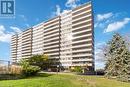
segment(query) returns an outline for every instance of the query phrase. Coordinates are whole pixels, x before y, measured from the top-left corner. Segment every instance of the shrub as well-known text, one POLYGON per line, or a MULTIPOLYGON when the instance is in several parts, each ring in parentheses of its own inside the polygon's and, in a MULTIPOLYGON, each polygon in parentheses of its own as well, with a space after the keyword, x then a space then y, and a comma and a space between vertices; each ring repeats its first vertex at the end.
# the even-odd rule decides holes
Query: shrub
POLYGON ((39 66, 42 70, 46 70, 48 67, 49 69, 50 63, 52 61, 48 60, 48 56, 44 54, 42 55, 34 55, 28 58, 27 59, 28 63, 31 65, 35 66, 39 66))
POLYGON ((21 75, 17 74, 0 74, 0 80, 11 80, 22 79, 23 77, 21 75))
POLYGON ((40 71, 40 67, 36 66, 33 66, 31 65, 27 67, 22 69, 22 74, 26 76, 31 76, 35 75, 40 71))
POLYGON ((27 59, 24 59, 20 61, 20 65, 22 66, 22 75, 27 76, 31 76, 35 75, 40 71, 40 67, 38 66, 33 66, 29 64, 26 60, 27 59))
POLYGON ((82 73, 83 70, 82 67, 78 66, 74 66, 76 67, 72 67, 70 71, 73 72, 82 73))

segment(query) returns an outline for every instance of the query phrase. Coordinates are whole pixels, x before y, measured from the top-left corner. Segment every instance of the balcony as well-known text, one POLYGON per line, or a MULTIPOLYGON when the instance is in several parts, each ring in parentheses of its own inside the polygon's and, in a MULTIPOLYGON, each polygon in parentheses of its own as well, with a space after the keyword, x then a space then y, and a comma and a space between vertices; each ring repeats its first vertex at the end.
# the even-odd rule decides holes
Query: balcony
POLYGON ((72 17, 72 13, 70 13, 64 16, 62 14, 61 19, 62 20, 66 20, 68 18, 72 17))
POLYGON ((45 26, 49 25, 57 21, 59 21, 59 17, 56 17, 56 18, 49 20, 48 21, 44 23, 44 27, 45 26))
MULTIPOLYGON (((91 53, 87 53, 89 54, 86 53, 82 54, 72 55, 72 57, 91 57, 93 55, 91 53)), ((82 58, 81 60, 83 60, 82 58)), ((85 60, 87 60, 86 58, 85 60)), ((92 60, 92 59, 91 58, 91 60, 92 60)))
POLYGON ((31 52, 33 50, 29 47, 25 48, 24 49, 23 47, 22 52, 31 52))
POLYGON ((69 54, 69 56, 72 52, 72 50, 68 50, 70 51, 60 51, 61 56, 62 55, 65 54, 69 54))
POLYGON ((86 7, 78 10, 72 11, 72 16, 75 16, 80 14, 81 13, 86 11, 87 12, 91 11, 91 6, 87 7, 86 7))
POLYGON ((54 38, 54 39, 61 36, 60 35, 59 33, 56 33, 45 37, 44 36, 44 41, 47 40, 54 38))
POLYGON ((91 37, 90 39, 82 40, 80 40, 72 42, 72 44, 80 43, 83 42, 92 41, 91 37))
POLYGON ((30 38, 22 39, 22 43, 29 41, 33 41, 32 40, 31 36, 30 38))
POLYGON ((92 18, 92 14, 88 14, 87 16, 85 13, 85 15, 78 17, 75 19, 73 17, 72 23, 74 23, 81 20, 82 22, 83 19, 87 20, 92 18))
POLYGON ((90 33, 91 34, 86 34, 78 35, 74 37, 73 36, 72 42, 75 41, 79 40, 88 39, 92 38, 92 34, 90 33))
POLYGON ((72 63, 72 66, 93 66, 92 63, 76 63, 78 64, 72 63))
POLYGON ((24 35, 22 38, 23 39, 27 39, 32 37, 32 35, 30 34, 25 37, 24 35))
POLYGON ((44 46, 49 46, 56 45, 60 43, 59 41, 55 41, 55 42, 48 43, 44 43, 44 46))
POLYGON ((78 52, 76 53, 80 52, 84 52, 88 51, 86 52, 91 51, 93 50, 89 48, 83 48, 85 49, 73 50, 72 53, 74 53, 78 52))
POLYGON ((53 52, 57 51, 58 53, 59 49, 59 46, 58 48, 52 49, 44 49, 44 52, 53 52))
POLYGON ((56 25, 59 25, 59 21, 58 21, 56 22, 55 22, 51 24, 47 25, 49 26, 44 26, 44 29, 46 29, 56 25))
POLYGON ((25 33, 25 32, 22 33, 22 37, 25 37, 29 35, 32 35, 32 31, 28 32, 25 33))
POLYGON ((43 41, 43 37, 39 38, 34 38, 32 39, 32 43, 42 43, 43 41))
POLYGON ((43 31, 45 30, 41 30, 39 31, 35 31, 31 32, 33 33, 33 37, 34 36, 41 35, 39 36, 43 35, 43 31))
POLYGON ((89 3, 82 5, 74 9, 73 12, 77 12, 78 11, 86 8, 91 7, 91 4, 89 3))
POLYGON ((59 55, 58 51, 57 53, 44 53, 47 54, 49 56, 54 56, 55 55, 59 56, 59 55))
POLYGON ((72 28, 72 32, 74 33, 82 31, 80 30, 89 31, 91 29, 92 30, 91 24, 89 25, 84 25, 76 28, 72 28))
POLYGON ((55 33, 55 32, 59 32, 59 29, 55 29, 49 32, 44 33, 44 36, 55 33))
POLYGON ((51 46, 45 46, 44 49, 54 48, 55 47, 59 47, 59 45, 53 45, 51 46))
POLYGON ((83 61, 81 62, 87 61, 85 62, 91 61, 89 62, 93 61, 93 59, 89 59, 85 58, 86 59, 73 59, 72 62, 80 62, 83 61))
POLYGON ((88 24, 92 23, 92 21, 91 23, 92 19, 88 19, 90 20, 87 20, 75 23, 76 24, 72 24, 72 28, 73 27, 77 25, 83 24, 85 25, 88 24), (84 24, 84 23, 85 23, 86 24, 84 24))
POLYGON ((79 14, 72 16, 72 20, 75 20, 85 16, 91 15, 92 17, 92 13, 91 10, 87 10, 89 11, 82 12, 79 14))
POLYGON ((61 26, 57 25, 52 27, 51 28, 45 29, 44 28, 44 33, 46 33, 54 30, 57 29, 59 30, 59 27, 61 26))
POLYGON ((61 60, 63 58, 72 58, 72 55, 60 55, 61 60))
POLYGON ((92 45, 90 42, 89 44, 85 43, 86 44, 81 44, 73 46, 71 47, 74 48, 83 47, 87 46, 85 47, 89 46, 93 46, 92 45))
MULTIPOLYGON (((26 45, 30 44, 31 46, 32 42, 33 41, 25 41, 27 42, 22 42, 22 45, 26 45)), ((19 45, 18 44, 18 46, 19 46, 19 45)), ((20 44, 20 46, 21 46, 21 45, 20 44)))
POLYGON ((22 48, 32 47, 32 45, 30 44, 25 44, 27 45, 22 45, 22 48))

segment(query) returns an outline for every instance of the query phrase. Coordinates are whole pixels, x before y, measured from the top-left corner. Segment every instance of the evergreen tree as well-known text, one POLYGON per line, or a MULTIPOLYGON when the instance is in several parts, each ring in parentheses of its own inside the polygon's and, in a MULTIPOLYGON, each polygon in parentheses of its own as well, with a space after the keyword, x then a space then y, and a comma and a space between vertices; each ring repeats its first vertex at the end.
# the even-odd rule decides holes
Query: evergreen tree
POLYGON ((105 54, 106 59, 107 57, 106 67, 105 65, 106 76, 111 77, 115 76, 115 77, 119 78, 119 79, 124 81, 128 81, 130 74, 130 53, 126 45, 126 43, 122 36, 121 36, 117 33, 118 34, 114 34, 112 40, 108 42, 107 52, 105 54))

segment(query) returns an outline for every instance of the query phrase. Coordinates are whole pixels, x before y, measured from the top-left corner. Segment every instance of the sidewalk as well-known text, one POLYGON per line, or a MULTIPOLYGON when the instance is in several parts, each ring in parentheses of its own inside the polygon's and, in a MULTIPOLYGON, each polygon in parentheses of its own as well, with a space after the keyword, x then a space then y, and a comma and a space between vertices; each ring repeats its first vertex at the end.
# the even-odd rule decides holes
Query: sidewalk
POLYGON ((67 72, 52 72, 42 71, 39 73, 43 73, 52 74, 64 74, 71 75, 75 75, 75 73, 67 72))

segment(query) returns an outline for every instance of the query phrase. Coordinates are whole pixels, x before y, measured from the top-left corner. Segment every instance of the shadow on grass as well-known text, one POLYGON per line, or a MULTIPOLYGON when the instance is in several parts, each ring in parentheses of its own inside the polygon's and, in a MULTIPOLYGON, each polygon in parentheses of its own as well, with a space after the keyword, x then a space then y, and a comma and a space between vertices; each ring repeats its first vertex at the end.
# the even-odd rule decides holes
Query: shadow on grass
POLYGON ((48 77, 53 75, 55 74, 51 74, 43 73, 39 73, 35 76, 38 77, 48 77))
POLYGON ((36 74, 38 75, 30 76, 23 79, 29 78, 27 79, 32 78, 37 78, 44 77, 48 77, 54 75, 54 74, 41 73, 36 74))
POLYGON ((9 74, 0 74, 0 81, 3 80, 15 80, 23 78, 21 76, 21 75, 9 74))
POLYGON ((19 75, 9 74, 0 74, 0 81, 3 80, 13 80, 26 79, 34 78, 47 77, 52 76, 54 74, 41 73, 36 74, 38 75, 28 76, 19 75))

